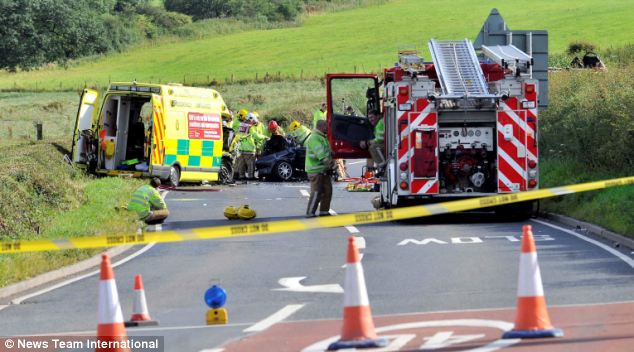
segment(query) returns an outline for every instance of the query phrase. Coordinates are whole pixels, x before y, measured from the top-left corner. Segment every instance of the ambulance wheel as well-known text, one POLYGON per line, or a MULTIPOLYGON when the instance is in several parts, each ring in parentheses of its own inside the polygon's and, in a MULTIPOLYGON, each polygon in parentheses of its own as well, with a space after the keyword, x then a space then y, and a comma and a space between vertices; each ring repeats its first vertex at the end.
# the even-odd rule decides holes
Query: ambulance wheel
POLYGON ((226 159, 223 159, 222 162, 220 169, 219 175, 220 181, 223 184, 230 184, 234 182, 233 175, 233 171, 232 166, 230 161, 226 159))
POLYGON ((290 180, 293 175, 293 168, 291 164, 286 161, 281 161, 275 165, 274 170, 275 176, 279 179, 283 181, 287 181, 290 180))
POLYGON ((179 185, 180 179, 180 170, 178 166, 172 166, 170 169, 170 174, 167 181, 169 186, 176 187, 179 185))

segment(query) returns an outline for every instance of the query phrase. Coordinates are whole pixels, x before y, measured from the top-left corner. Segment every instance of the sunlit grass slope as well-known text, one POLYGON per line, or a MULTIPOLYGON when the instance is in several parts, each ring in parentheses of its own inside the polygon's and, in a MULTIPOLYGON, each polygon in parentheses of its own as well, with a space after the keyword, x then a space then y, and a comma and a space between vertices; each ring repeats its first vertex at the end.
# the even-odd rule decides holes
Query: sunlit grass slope
POLYGON ((132 49, 127 52, 103 57, 85 59, 67 70, 54 68, 15 74, 0 72, 0 89, 20 88, 37 89, 76 88, 85 84, 103 86, 110 80, 168 81, 192 83, 203 83, 214 79, 222 81, 228 78, 241 79, 253 79, 257 73, 261 79, 264 73, 301 76, 321 76, 324 72, 343 71, 375 71, 394 62, 399 47, 415 44, 428 59, 426 42, 431 38, 450 39, 475 38, 492 7, 498 8, 511 29, 545 29, 549 31, 551 52, 562 52, 572 40, 587 40, 602 47, 619 46, 632 40, 631 35, 634 31, 634 3, 630 0, 557 0, 542 0, 526 2, 508 1, 437 0, 433 1, 397 0, 390 3, 308 17, 301 27, 245 32, 197 40, 162 42, 132 49))

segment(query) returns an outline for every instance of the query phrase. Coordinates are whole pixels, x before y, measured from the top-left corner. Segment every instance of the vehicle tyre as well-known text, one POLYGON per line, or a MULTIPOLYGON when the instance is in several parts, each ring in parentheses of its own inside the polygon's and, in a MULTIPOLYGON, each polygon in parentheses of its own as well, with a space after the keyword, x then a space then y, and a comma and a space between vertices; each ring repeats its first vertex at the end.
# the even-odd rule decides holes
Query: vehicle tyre
POLYGON ((172 166, 170 169, 170 174, 167 180, 168 185, 173 187, 177 187, 179 185, 180 179, 180 168, 177 166, 172 166))
POLYGON ((231 161, 228 159, 222 159, 222 161, 219 173, 219 179, 221 184, 230 184, 234 182, 233 175, 233 170, 231 161))
POLYGON ((293 175, 293 168, 291 164, 289 162, 285 161, 280 161, 275 165, 274 170, 275 176, 282 181, 287 181, 291 179, 293 175))

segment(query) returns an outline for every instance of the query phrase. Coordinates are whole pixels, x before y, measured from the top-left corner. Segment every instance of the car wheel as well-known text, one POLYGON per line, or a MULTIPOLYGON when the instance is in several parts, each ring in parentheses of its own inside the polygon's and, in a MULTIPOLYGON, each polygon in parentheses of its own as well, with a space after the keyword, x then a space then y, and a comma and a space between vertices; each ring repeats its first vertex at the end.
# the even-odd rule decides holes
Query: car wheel
POLYGON ((279 179, 283 181, 286 181, 290 180, 293 175, 293 169, 290 163, 286 161, 279 161, 281 162, 277 163, 274 169, 275 174, 279 179))
POLYGON ((170 174, 167 181, 169 186, 176 187, 179 185, 180 179, 180 169, 176 166, 172 166, 170 169, 170 174))
POLYGON ((233 171, 231 163, 228 159, 223 159, 222 162, 219 173, 219 178, 221 183, 224 184, 230 184, 234 182, 233 175, 233 171))

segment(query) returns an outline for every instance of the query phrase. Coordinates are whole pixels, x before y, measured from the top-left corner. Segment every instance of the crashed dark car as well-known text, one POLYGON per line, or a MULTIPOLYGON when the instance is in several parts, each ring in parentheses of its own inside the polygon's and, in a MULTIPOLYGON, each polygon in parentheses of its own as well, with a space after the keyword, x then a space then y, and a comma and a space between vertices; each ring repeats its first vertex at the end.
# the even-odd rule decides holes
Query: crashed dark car
POLYGON ((306 174, 304 170, 306 150, 303 146, 298 145, 290 139, 284 138, 283 141, 272 139, 265 144, 263 155, 258 158, 256 162, 256 167, 259 178, 269 180, 271 179, 283 181, 288 181, 292 179, 306 179, 306 174))

